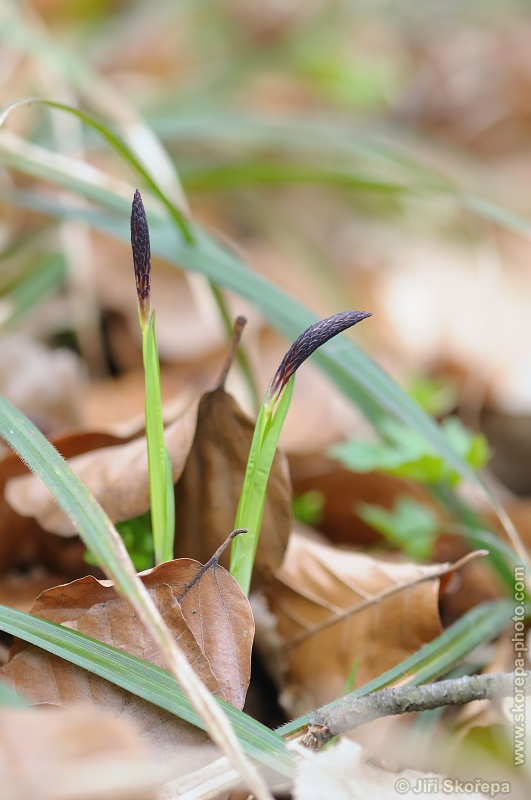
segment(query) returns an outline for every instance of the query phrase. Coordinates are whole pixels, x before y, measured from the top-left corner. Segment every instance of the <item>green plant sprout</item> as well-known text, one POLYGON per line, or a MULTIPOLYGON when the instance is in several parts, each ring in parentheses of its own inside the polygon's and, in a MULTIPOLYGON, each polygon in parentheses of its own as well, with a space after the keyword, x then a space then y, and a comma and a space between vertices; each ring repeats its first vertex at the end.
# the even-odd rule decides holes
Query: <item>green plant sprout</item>
POLYGON ((415 559, 425 560, 432 557, 435 541, 440 529, 440 521, 436 514, 427 505, 407 496, 401 496, 390 511, 380 506, 366 503, 360 503, 356 506, 355 510, 359 517, 378 532, 391 544, 399 548, 408 556, 415 559))
MULTIPOLYGON (((79 108, 43 99, 17 100, 0 110, 0 128, 13 111, 24 105, 37 104, 75 116, 106 142, 115 153, 128 164, 161 202, 168 214, 154 213, 153 218, 158 227, 157 254, 174 267, 204 274, 217 288, 230 290, 254 303, 277 331, 289 338, 314 320, 311 312, 257 273, 250 270, 235 256, 191 221, 187 220, 131 149, 110 127, 79 108)), ((512 521, 498 499, 478 472, 457 453, 435 421, 377 365, 351 342, 342 342, 316 354, 316 361, 346 396, 358 407, 375 429, 381 433, 386 419, 390 416, 423 437, 460 476, 480 488, 500 521, 520 561, 531 571, 529 556, 512 521)), ((405 172, 400 181, 416 191, 421 188, 436 195, 452 196, 460 208, 471 212, 478 217, 519 233, 531 231, 530 221, 480 196, 468 193, 445 177, 396 151, 355 136, 349 131, 307 122, 295 123, 291 120, 280 125, 280 139, 288 154, 296 154, 307 141, 317 142, 319 152, 330 154, 330 140, 345 153, 346 160, 333 175, 334 182, 366 189, 388 189, 390 184, 371 174, 352 172, 350 161, 361 156, 376 168, 384 160, 405 172)), ((95 229, 118 240, 124 240, 123 214, 129 214, 128 202, 103 173, 91 171, 91 179, 81 166, 84 162, 59 159, 45 147, 20 141, 20 149, 12 150, 3 139, 0 147, 3 163, 7 168, 67 190, 95 205, 89 210, 54 200, 51 195, 42 196, 37 192, 8 192, 12 200, 23 207, 65 220, 82 218, 95 229)), ((279 120, 272 124, 247 117, 233 118, 216 114, 205 117, 197 129, 192 126, 192 137, 197 134, 231 139, 235 135, 248 143, 256 136, 279 135, 279 120)), ((329 166, 315 170, 314 181, 329 182, 329 166)), ((449 493, 451 505, 457 502, 454 492, 449 493)), ((183 125, 179 116, 178 127, 183 125)))
MULTIPOLYGON (((378 470, 394 476, 427 484, 445 483, 453 487, 459 483, 461 476, 417 431, 410 430, 391 418, 387 418, 380 427, 382 438, 378 441, 350 441, 332 446, 328 451, 329 456, 339 461, 345 468, 355 472, 367 472, 378 470)), ((448 417, 441 425, 442 431, 453 450, 475 470, 481 469, 488 460, 490 453, 485 437, 481 434, 476 434, 466 429, 457 417, 448 417)))
POLYGON ((247 528, 249 532, 235 539, 231 548, 230 572, 244 591, 248 594, 266 498, 267 483, 283 424, 287 414, 293 392, 295 372, 307 358, 328 340, 371 315, 369 312, 351 311, 339 313, 312 325, 301 334, 287 352, 269 386, 259 412, 253 436, 235 522, 234 528, 247 528))
MULTIPOLYGON (((151 516, 149 508, 147 512, 136 517, 120 522, 115 523, 115 527, 123 541, 129 555, 134 565, 138 572, 154 567, 154 556, 153 535, 151 527, 151 516)), ((86 564, 100 566, 90 551, 87 550, 84 554, 83 558, 86 564)))
POLYGON ((325 503, 325 497, 322 491, 311 489, 301 494, 294 495, 292 501, 292 506, 293 516, 298 520, 310 526, 319 527, 322 521, 325 503))
POLYGON ((160 383, 160 369, 155 328, 155 314, 151 309, 151 261, 149 233, 146 216, 140 192, 136 190, 133 200, 131 218, 131 241, 137 292, 138 317, 142 333, 142 348, 145 377, 145 414, 150 500, 155 559, 155 563, 159 564, 174 559, 175 514, 172 473, 169 455, 165 446, 160 383))
POLYGON ((447 378, 433 377, 421 374, 416 374, 408 379, 407 384, 405 388, 410 397, 427 413, 433 417, 439 417, 447 414, 458 404, 459 394, 456 384, 447 378))

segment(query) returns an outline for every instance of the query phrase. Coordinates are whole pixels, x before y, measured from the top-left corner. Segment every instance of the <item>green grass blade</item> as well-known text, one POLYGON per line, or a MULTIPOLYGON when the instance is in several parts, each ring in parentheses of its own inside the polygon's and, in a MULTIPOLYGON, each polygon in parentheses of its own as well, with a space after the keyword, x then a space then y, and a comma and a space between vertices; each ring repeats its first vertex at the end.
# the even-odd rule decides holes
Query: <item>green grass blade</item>
MULTIPOLYGON (((448 671, 478 646, 493 639, 500 634, 508 624, 514 612, 514 603, 505 600, 485 603, 469 611, 434 640, 396 666, 352 692, 351 697, 358 698, 379 690, 409 675, 413 676, 410 682, 414 685, 434 680, 448 671)), ((312 714, 307 714, 280 727, 277 732, 285 736, 293 733, 308 724, 312 714)), ((341 698, 323 707, 327 709, 341 703, 341 698)))
MULTIPOLYGON (((12 634, 93 673, 204 730, 204 724, 172 675, 148 662, 65 627, 20 611, 0 605, 0 629, 12 634)), ((223 701, 218 700, 231 722, 245 752, 263 764, 287 775, 291 774, 294 760, 287 750, 280 736, 223 701)))
POLYGON ((169 507, 173 502, 173 482, 171 478, 171 467, 165 446, 160 387, 160 370, 155 328, 155 315, 153 312, 148 323, 142 330, 143 354, 146 393, 145 412, 151 515, 155 555, 155 563, 159 564, 172 559, 174 550, 174 518, 169 507))
POLYGON ((455 184, 434 168, 410 157, 377 130, 363 135, 353 126, 324 123, 311 117, 295 119, 262 115, 249 115, 216 111, 198 114, 158 115, 150 119, 151 127, 166 141, 183 146, 190 142, 208 147, 209 151, 223 152, 228 147, 230 152, 252 152, 253 148, 259 152, 281 150, 285 157, 305 155, 314 161, 333 161, 336 165, 339 157, 343 165, 356 159, 366 170, 368 166, 384 168, 387 180, 390 170, 394 170, 401 180, 415 181, 413 185, 444 193, 457 191, 455 184))
POLYGON ((165 193, 176 200, 182 210, 186 205, 179 178, 167 152, 151 128, 147 126, 121 90, 92 68, 83 52, 62 42, 47 27, 37 26, 30 21, 22 6, 11 2, 7 10, 4 2, 0 19, 0 39, 7 41, 36 67, 49 63, 58 80, 58 92, 63 95, 68 86, 68 95, 74 88, 79 95, 87 99, 89 106, 104 116, 108 116, 120 135, 142 164, 147 156, 152 177, 157 177, 160 186, 164 185, 165 193))
MULTIPOLYGON (((481 487, 502 522, 521 561, 531 568, 527 554, 510 519, 483 480, 451 446, 446 437, 433 420, 364 353, 343 338, 330 342, 313 356, 342 391, 356 404, 375 427, 379 428, 389 414, 421 434, 462 477, 481 487)), ((257 305, 268 320, 288 341, 293 341, 302 331, 318 320, 313 314, 266 280, 248 269, 233 255, 197 227, 190 224, 194 240, 193 247, 177 235, 173 225, 163 218, 150 213, 150 220, 155 252, 171 264, 204 274, 213 282, 249 299, 257 305)), ((55 204, 55 212, 64 217, 83 216, 98 228, 119 239, 126 239, 127 226, 108 215, 92 215, 55 204)), ((48 178, 60 184, 64 181, 72 188, 73 184, 70 172, 51 163, 48 178)), ((116 208, 121 200, 102 183, 97 188, 98 198, 106 197, 106 203, 116 208)), ((90 180, 88 188, 81 177, 77 176, 77 191, 84 196, 86 192, 95 194, 94 182, 90 180)), ((32 158, 18 159, 18 168, 32 169, 32 158)), ((45 170, 45 164, 41 158, 37 166, 41 176, 45 170)), ((53 203, 48 201, 44 212, 52 213, 53 203)))
POLYGON ((484 530, 485 524, 478 512, 469 505, 460 494, 455 492, 446 484, 439 484, 430 487, 432 493, 447 514, 457 522, 447 531, 462 536, 472 548, 484 548, 488 550, 488 561, 506 588, 511 597, 514 590, 514 568, 521 560, 520 554, 509 548, 499 535, 484 530))
POLYGON ((15 327, 23 317, 50 295, 64 284, 66 273, 64 257, 58 253, 50 253, 38 261, 37 265, 28 271, 1 299, 7 304, 9 311, 2 323, 7 327, 15 327))
POLYGON ((181 171, 181 177, 184 188, 193 191, 218 190, 238 188, 253 185, 271 185, 312 184, 337 186, 356 190, 394 194, 410 193, 413 189, 403 183, 382 180, 363 173, 328 166, 282 163, 246 162, 242 163, 206 166, 181 171))
MULTIPOLYGON (((531 232, 531 221, 520 214, 476 194, 419 159, 412 158, 409 153, 415 152, 416 142, 402 139, 404 147, 378 130, 361 134, 355 126, 347 126, 336 120, 331 124, 310 118, 288 119, 284 117, 248 115, 215 111, 198 114, 175 112, 170 107, 168 111, 151 118, 149 123, 156 132, 173 146, 186 147, 189 142, 205 145, 210 153, 213 147, 216 153, 233 152, 236 146, 241 153, 263 152, 264 148, 281 152, 284 158, 301 158, 301 152, 312 158, 307 174, 309 178, 313 163, 332 165, 318 167, 314 176, 316 183, 327 183, 332 180, 338 155, 341 159, 346 183, 358 173, 351 173, 353 162, 358 163, 368 178, 368 190, 379 185, 402 186, 407 191, 429 193, 434 196, 444 195, 455 199, 457 210, 463 207, 471 211, 478 217, 497 224, 509 230, 527 235, 531 232)), ((266 173, 269 165, 253 164, 241 167, 241 178, 237 173, 237 167, 219 167, 219 184, 229 180, 231 170, 233 182, 245 180, 246 169, 266 173)), ((208 174, 204 177, 191 174, 189 186, 194 189, 194 179, 200 188, 208 179, 208 174)), ((475 175, 479 162, 471 160, 475 175)), ((267 173, 260 177, 262 183, 268 183, 267 173)), ((299 166, 290 164, 286 168, 297 170, 299 166)), ((212 179, 215 188, 216 174, 213 170, 212 179)), ((272 175, 279 169, 273 164, 272 175)))
POLYGON ((204 720, 210 735, 246 783, 259 797, 266 797, 268 793, 263 779, 245 756, 226 716, 195 672, 169 631, 153 601, 137 574, 122 540, 103 510, 55 449, 21 412, 17 411, 5 398, 0 397, 0 434, 50 490, 61 507, 74 523, 84 542, 115 583, 118 590, 127 597, 164 657, 173 674, 179 677, 189 698, 204 720))
POLYGON ((263 403, 261 407, 255 427, 237 512, 234 528, 247 528, 248 532, 237 537, 232 541, 231 551, 230 572, 245 593, 249 593, 254 560, 258 543, 266 496, 267 485, 271 468, 282 428, 290 405, 294 384, 294 375, 289 381, 277 404, 274 408, 263 403))
POLYGON ((486 549, 489 553, 489 559, 495 571, 502 581, 509 593, 514 592, 514 569, 519 563, 514 551, 498 536, 486 530, 465 525, 457 525, 453 527, 445 527, 445 533, 456 535, 462 537, 472 547, 476 549, 486 549))
MULTIPOLYGON (((153 253, 175 266, 199 272, 214 282, 248 299, 258 307, 270 323, 289 341, 295 340, 301 331, 319 320, 316 316, 263 277, 248 269, 239 259, 197 228, 194 229, 195 247, 189 247, 176 236, 172 227, 159 216, 150 211, 150 225, 153 253)), ((472 469, 450 446, 447 439, 433 420, 365 354, 353 343, 343 338, 328 342, 312 356, 315 360, 347 396, 357 404, 377 429, 389 413, 424 436, 455 470, 465 478, 477 483, 478 477, 472 469)), ((87 213, 53 203, 47 198, 42 210, 62 217, 83 218, 97 229, 123 241, 128 241, 129 229, 122 218, 114 219, 108 214, 87 213)), ((129 203, 114 196, 112 202, 114 207, 121 202, 124 212, 129 213, 129 203)), ((102 186, 100 195, 105 192, 102 186)))
MULTIPOLYGON (((33 143, 11 136, 7 131, 0 138, 0 157, 4 167, 37 180, 51 183, 111 210, 121 213, 129 203, 126 199, 131 195, 131 184, 114 178, 87 164, 57 153, 53 153, 33 143)), ((46 213, 46 205, 43 197, 33 196, 34 209, 46 213)), ((16 196, 29 198, 31 193, 15 192, 6 188, 5 198, 11 197, 12 202, 16 202, 16 196)), ((78 218, 82 219, 85 212, 77 208, 73 215, 79 214, 78 218)), ((55 207, 55 201, 50 196, 51 208, 55 207)), ((25 202, 24 207, 29 208, 32 204, 25 202)), ((60 203, 57 208, 62 207, 60 203)))
POLYGON ((71 114, 79 119, 102 136, 107 142, 129 165, 145 182, 146 184, 165 206, 174 222, 177 226, 186 242, 192 243, 193 239, 190 228, 182 213, 175 204, 168 200, 167 196, 160 189, 157 183, 130 149, 119 136, 112 131, 109 126, 105 125, 89 114, 75 107, 53 101, 37 98, 27 98, 10 104, 0 111, 0 127, 9 114, 15 109, 23 105, 34 104, 41 104, 71 114))
POLYGON ((165 446, 165 464, 166 468, 165 472, 166 482, 166 526, 165 539, 163 551, 163 555, 164 561, 173 559, 175 555, 174 550, 175 526, 175 499, 171 460, 167 449, 165 446))
POLYGON ((99 564, 105 565, 112 574, 120 588, 128 596, 137 596, 136 574, 121 540, 106 514, 61 456, 36 427, 4 398, 0 396, 0 434, 52 493, 65 512, 74 523, 85 543, 99 564))

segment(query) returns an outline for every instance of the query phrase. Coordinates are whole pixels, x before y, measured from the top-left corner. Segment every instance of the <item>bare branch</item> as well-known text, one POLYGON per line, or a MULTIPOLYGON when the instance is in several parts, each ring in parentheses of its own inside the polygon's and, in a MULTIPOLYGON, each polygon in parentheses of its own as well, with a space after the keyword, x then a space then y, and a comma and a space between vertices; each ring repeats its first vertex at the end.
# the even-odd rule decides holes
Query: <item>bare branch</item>
POLYGON ((502 673, 467 676, 457 679, 442 681, 433 684, 417 686, 403 686, 385 689, 359 698, 347 696, 325 712, 316 712, 311 718, 308 730, 302 742, 311 749, 319 749, 335 736, 381 717, 406 713, 429 710, 450 705, 464 705, 474 700, 487 699, 491 700, 518 694, 531 694, 530 671, 520 673, 502 673))

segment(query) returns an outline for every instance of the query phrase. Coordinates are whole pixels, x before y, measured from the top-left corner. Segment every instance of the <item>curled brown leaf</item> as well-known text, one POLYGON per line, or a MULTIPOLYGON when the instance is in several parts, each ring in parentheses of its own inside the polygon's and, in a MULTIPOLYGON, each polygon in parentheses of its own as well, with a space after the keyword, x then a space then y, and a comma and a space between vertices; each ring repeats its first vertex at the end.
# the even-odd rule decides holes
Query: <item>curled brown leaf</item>
MULTIPOLYGON (((74 457, 68 463, 114 522, 130 519, 146 512, 150 505, 146 440, 144 436, 127 443, 103 448, 74 457)), ((62 536, 72 536, 75 532, 74 526, 57 505, 39 479, 31 475, 9 480, 6 486, 6 499, 18 514, 35 518, 44 529, 62 536)), ((197 416, 197 402, 165 429, 165 441, 171 461, 173 481, 177 480, 182 473, 195 432, 197 416)))
POLYGON ((386 560, 329 546, 294 533, 291 537, 285 559, 273 583, 265 589, 270 608, 277 620, 287 681, 283 696, 288 699, 290 713, 296 715, 304 713, 341 695, 354 668, 357 685, 362 685, 411 655, 442 632, 438 603, 441 580, 467 560, 479 554, 470 554, 455 565, 449 564, 424 565, 386 560))

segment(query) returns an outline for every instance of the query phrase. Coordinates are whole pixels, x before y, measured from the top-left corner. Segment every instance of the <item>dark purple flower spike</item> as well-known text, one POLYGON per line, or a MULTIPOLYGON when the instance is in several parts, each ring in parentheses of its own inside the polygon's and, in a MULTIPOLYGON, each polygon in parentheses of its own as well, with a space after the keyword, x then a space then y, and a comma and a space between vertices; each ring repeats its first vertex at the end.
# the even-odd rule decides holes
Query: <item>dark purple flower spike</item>
POLYGON ((150 278, 151 268, 149 231, 145 211, 140 192, 136 190, 133 198, 131 218, 131 240, 138 301, 139 318, 142 328, 149 322, 150 310, 150 278))
POLYGON ((292 376, 305 360, 327 341, 366 318, 372 316, 371 312, 355 311, 348 311, 339 313, 318 322, 306 329, 297 339, 289 349, 283 359, 269 387, 266 399, 267 404, 276 400, 285 387, 292 376))

